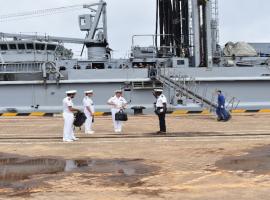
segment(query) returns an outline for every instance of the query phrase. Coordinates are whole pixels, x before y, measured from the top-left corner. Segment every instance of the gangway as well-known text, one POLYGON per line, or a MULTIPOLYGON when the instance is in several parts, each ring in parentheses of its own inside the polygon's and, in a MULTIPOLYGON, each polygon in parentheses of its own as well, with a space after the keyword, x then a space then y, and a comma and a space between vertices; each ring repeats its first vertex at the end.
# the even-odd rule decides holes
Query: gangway
POLYGON ((181 92, 181 94, 182 94, 188 98, 193 99, 196 103, 200 104, 205 107, 209 108, 209 110, 213 110, 217 108, 217 106, 214 102, 203 96, 191 90, 187 85, 182 83, 176 79, 171 77, 170 75, 163 74, 161 69, 159 69, 157 75, 157 80, 173 89, 181 92))
MULTIPOLYGON (((165 68, 160 68, 157 70, 157 74, 156 79, 161 82, 164 86, 167 86, 175 91, 179 92, 182 96, 184 96, 188 99, 194 100, 193 101, 193 102, 210 111, 210 112, 214 112, 216 110, 217 106, 215 102, 215 97, 214 93, 212 93, 211 100, 208 98, 209 94, 207 94, 208 92, 206 87, 201 93, 199 90, 200 86, 200 82, 198 82, 194 79, 192 77, 177 75, 176 71, 172 74, 168 73, 168 69, 166 74, 165 68)), ((230 97, 227 93, 226 95, 227 99, 229 99, 226 104, 226 109, 230 110, 238 109, 237 108, 240 102, 236 97, 230 97)))

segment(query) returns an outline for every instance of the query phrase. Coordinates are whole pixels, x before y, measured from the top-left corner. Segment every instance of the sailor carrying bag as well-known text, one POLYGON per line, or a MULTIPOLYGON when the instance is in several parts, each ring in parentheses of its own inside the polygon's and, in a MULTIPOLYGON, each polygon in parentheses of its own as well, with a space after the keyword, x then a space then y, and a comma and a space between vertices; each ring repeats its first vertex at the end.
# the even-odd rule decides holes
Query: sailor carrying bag
POLYGON ((118 121, 128 121, 128 118, 127 113, 126 113, 122 110, 121 110, 115 114, 115 120, 118 121))

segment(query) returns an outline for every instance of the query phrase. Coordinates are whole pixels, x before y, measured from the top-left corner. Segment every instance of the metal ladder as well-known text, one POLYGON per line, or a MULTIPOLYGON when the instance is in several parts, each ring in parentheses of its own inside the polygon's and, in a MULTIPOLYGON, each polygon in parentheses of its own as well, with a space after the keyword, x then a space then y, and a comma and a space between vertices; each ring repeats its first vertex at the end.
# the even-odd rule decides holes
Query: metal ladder
POLYGON ((170 74, 166 74, 165 69, 163 74, 161 71, 163 70, 159 69, 157 75, 157 80, 158 80, 169 87, 175 90, 175 91, 179 91, 182 95, 194 101, 194 103, 199 104, 203 107, 207 108, 211 111, 215 110, 218 106, 214 103, 214 99, 209 100, 206 96, 207 91, 207 87, 205 90, 203 95, 199 94, 197 89, 195 80, 193 80, 186 76, 175 76, 171 77, 170 74), (192 84, 187 84, 187 82, 191 83, 192 84), (187 78, 189 78, 188 82, 187 78))
MULTIPOLYGON (((179 75, 175 70, 172 74, 166 70, 166 68, 161 69, 160 67, 157 72, 157 80, 158 80, 165 85, 173 89, 178 92, 181 96, 184 96, 189 99, 193 100, 193 103, 199 104, 201 107, 213 112, 215 111, 217 107, 215 95, 213 92, 210 100, 207 97, 208 89, 206 86, 203 91, 202 90, 200 95, 200 82, 196 81, 197 80, 193 78, 185 75, 179 75)), ((228 99, 226 109, 229 110, 233 110, 238 108, 240 101, 240 100, 235 97, 231 97, 230 95, 226 93, 225 95, 228 99)))

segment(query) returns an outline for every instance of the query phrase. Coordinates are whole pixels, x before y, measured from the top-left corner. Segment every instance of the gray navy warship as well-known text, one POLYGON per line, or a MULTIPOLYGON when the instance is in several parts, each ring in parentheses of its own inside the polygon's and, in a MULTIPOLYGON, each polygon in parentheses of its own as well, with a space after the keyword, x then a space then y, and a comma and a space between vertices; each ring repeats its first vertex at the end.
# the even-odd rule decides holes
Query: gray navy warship
MULTIPOLYGON (((156 32, 152 35, 133 35, 131 53, 129 59, 116 59, 111 56, 112 52, 108 42, 106 1, 101 0, 94 4, 82 5, 86 12, 79 16, 79 28, 86 34, 85 38, 79 38, 57 37, 45 35, 30 35, 22 34, 0 33, 0 113, 59 113, 62 109, 62 101, 66 90, 75 89, 79 91, 74 103, 80 107, 83 96, 83 91, 91 89, 95 91, 94 101, 99 112, 106 112, 110 110, 106 103, 108 98, 112 95, 114 90, 122 88, 125 98, 130 102, 129 110, 134 109, 139 112, 144 108, 146 113, 152 111, 154 99, 152 92, 154 88, 163 88, 170 104, 170 111, 178 113, 187 111, 198 112, 214 109, 216 100, 215 91, 219 89, 225 92, 228 108, 232 110, 248 110, 253 111, 270 109, 270 95, 269 91, 270 79, 270 60, 268 56, 260 54, 249 44, 243 42, 235 43, 228 42, 223 49, 219 44, 218 0, 156 0, 156 32), (81 44, 88 54, 87 59, 74 59, 72 53, 63 46, 67 43, 81 44), (137 37, 150 37, 154 43, 144 46, 140 46, 136 44, 137 37)), ((39 12, 29 12, 24 15, 34 14, 39 12)))

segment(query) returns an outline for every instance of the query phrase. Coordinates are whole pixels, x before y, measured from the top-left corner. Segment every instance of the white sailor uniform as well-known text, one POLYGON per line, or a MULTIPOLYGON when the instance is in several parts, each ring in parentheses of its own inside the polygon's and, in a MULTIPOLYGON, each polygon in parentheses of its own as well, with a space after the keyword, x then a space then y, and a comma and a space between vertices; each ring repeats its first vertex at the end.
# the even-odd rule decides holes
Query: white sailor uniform
POLYGON ((73 130, 74 115, 69 109, 69 107, 73 107, 73 103, 71 98, 69 97, 67 97, 63 99, 63 110, 64 126, 63 137, 63 141, 70 141, 75 139, 74 133, 73 130))
POLYGON ((164 107, 164 104, 167 104, 167 100, 165 96, 166 95, 161 94, 161 95, 157 97, 156 105, 156 109, 158 117, 159 117, 159 121, 160 131, 165 133, 166 131, 166 123, 165 119, 166 115, 166 111, 164 107))
POLYGON ((116 95, 112 97, 108 100, 108 103, 116 105, 111 107, 112 118, 115 131, 116 132, 121 132, 122 130, 122 121, 116 121, 115 118, 115 114, 120 111, 121 108, 127 104, 127 102, 123 97, 119 97, 119 99, 116 95))
POLYGON ((89 111, 88 111, 87 107, 89 107, 93 115, 95 111, 94 106, 93 100, 90 97, 86 96, 85 96, 83 100, 84 112, 87 118, 85 124, 85 132, 86 134, 90 134, 93 133, 92 126, 93 121, 93 117, 89 111))
MULTIPOLYGON (((166 95, 160 94, 162 95, 158 96, 156 103, 156 107, 162 109, 164 107, 164 103, 168 104, 167 103, 167 100, 165 96, 166 95)), ((163 112, 163 110, 160 111, 163 112)))

